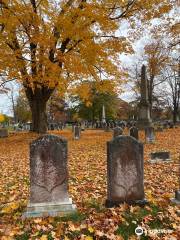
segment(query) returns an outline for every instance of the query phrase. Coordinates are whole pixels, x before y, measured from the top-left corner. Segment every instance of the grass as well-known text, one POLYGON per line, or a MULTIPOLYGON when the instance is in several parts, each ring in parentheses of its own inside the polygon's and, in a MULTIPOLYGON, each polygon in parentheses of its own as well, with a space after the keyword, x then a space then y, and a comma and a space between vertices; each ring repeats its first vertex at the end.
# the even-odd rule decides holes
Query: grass
POLYGON ((16 240, 28 240, 30 236, 31 235, 27 232, 26 232, 21 235, 16 236, 15 239, 16 240))
POLYGON ((69 214, 65 216, 59 217, 55 217, 55 221, 58 222, 66 222, 70 221, 75 222, 80 222, 86 219, 86 215, 77 211, 76 212, 69 214))
MULTIPOLYGON (((135 235, 135 230, 137 226, 141 226, 142 224, 143 218, 148 217, 149 215, 150 219, 147 221, 150 221, 146 224, 151 228, 149 229, 166 229, 168 226, 169 230, 171 228, 170 225, 171 223, 169 219, 167 218, 159 219, 157 216, 158 213, 163 211, 162 209, 155 205, 150 205, 150 208, 146 208, 146 207, 138 209, 138 211, 136 212, 131 213, 130 210, 127 210, 123 215, 125 222, 124 222, 118 226, 118 230, 117 228, 116 234, 120 235, 125 239, 123 240, 128 240, 130 236, 135 235)), ((147 239, 151 239, 147 236, 143 235, 141 235, 141 239, 145 240, 147 239)))
POLYGON ((85 202, 85 204, 88 208, 92 208, 96 210, 98 213, 103 212, 107 209, 100 203, 95 199, 90 199, 90 200, 85 202))

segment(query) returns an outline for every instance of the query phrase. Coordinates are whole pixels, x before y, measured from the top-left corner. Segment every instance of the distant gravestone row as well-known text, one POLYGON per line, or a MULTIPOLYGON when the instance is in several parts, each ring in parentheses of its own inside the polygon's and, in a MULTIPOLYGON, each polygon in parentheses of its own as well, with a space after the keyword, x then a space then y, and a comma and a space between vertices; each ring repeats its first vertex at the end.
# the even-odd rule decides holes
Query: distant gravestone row
MULTIPOLYGON (((129 130, 129 134, 132 138, 133 137, 138 140, 139 138, 138 129, 134 126, 130 128, 129 130)), ((123 134, 123 129, 120 127, 116 127, 115 129, 114 127, 113 138, 117 138, 115 137, 120 136, 123 134)))

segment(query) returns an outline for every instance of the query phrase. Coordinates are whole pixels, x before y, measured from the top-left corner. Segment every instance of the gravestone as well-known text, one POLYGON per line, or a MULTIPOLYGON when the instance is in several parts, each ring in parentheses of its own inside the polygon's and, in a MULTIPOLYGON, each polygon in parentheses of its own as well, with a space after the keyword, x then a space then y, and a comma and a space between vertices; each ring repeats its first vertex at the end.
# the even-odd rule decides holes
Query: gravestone
POLYGON ((152 143, 156 140, 155 139, 154 127, 149 127, 145 128, 145 138, 147 143, 152 143))
POLYGON ((61 121, 59 124, 59 130, 63 130, 63 123, 61 121))
POLYGON ((81 127, 77 126, 75 126, 74 129, 74 139, 76 140, 80 139, 81 131, 81 127))
POLYGON ((172 122, 169 123, 169 127, 170 129, 174 128, 174 123, 172 122))
POLYGON ((137 128, 133 126, 133 127, 130 128, 129 133, 130 136, 133 137, 138 140, 139 139, 139 135, 138 130, 137 128))
POLYGON ((118 136, 111 141, 107 143, 107 194, 108 194, 106 202, 106 207, 112 207, 124 202, 131 204, 144 204, 147 202, 144 198, 144 185, 143 180, 144 176, 143 161, 143 144, 139 142, 134 138, 129 136, 118 136))
POLYGON ((152 163, 161 162, 171 162, 170 156, 170 152, 165 151, 161 151, 159 152, 154 152, 150 154, 151 158, 152 159, 148 161, 152 163))
POLYGON ((175 193, 175 198, 172 198, 171 201, 172 202, 178 205, 180 205, 180 190, 176 190, 175 193))
POLYGON ((123 129, 120 127, 115 127, 113 133, 113 138, 114 138, 123 134, 123 129))
POLYGON ((168 123, 166 122, 163 123, 163 128, 166 129, 168 128, 168 123))
POLYGON ((8 130, 5 128, 1 128, 0 131, 0 138, 8 137, 8 130))
POLYGON ((25 212, 24 217, 37 217, 50 216, 63 215, 71 212, 75 210, 75 205, 72 204, 72 201, 69 197, 68 192, 68 180, 67 157, 67 140, 63 138, 53 135, 43 135, 31 143, 30 148, 30 201, 27 207, 27 212, 25 212))
POLYGON ((103 122, 103 129, 106 130, 107 124, 106 122, 103 122))

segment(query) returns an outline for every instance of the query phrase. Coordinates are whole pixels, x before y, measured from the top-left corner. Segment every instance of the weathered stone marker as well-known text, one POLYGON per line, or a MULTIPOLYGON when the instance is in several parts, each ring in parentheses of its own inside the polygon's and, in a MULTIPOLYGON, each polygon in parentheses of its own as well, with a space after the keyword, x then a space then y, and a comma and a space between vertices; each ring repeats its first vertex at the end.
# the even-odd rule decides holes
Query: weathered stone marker
POLYGON ((67 140, 63 138, 53 135, 44 135, 32 142, 30 146, 30 203, 28 204, 27 211, 24 215, 24 217, 35 217, 50 216, 63 215, 67 213, 71 212, 75 210, 75 205, 72 204, 72 200, 69 198, 68 191, 68 180, 67 157, 67 140))
POLYGON ((107 194, 108 194, 106 202, 106 207, 112 207, 124 202, 131 204, 137 203, 138 204, 144 204, 147 202, 144 198, 144 185, 143 180, 144 176, 143 165, 143 144, 139 142, 134 138, 129 136, 118 136, 111 141, 107 143, 107 194))
POLYGON ((150 154, 151 158, 152 159, 148 161, 152 163, 161 162, 171 162, 170 156, 170 152, 162 151, 158 152, 154 152, 150 154))
POLYGON ((0 131, 0 138, 7 137, 8 137, 8 130, 5 128, 1 128, 0 131))
POLYGON ((81 131, 81 127, 77 126, 75 126, 74 129, 74 139, 76 140, 80 139, 81 131))
POLYGON ((120 127, 115 127, 113 133, 113 138, 114 138, 123 134, 123 129, 120 127))
POLYGON ((175 198, 171 199, 172 202, 176 204, 180 205, 180 190, 176 190, 175 193, 175 198))
POLYGON ((149 127, 145 128, 145 138, 147 143, 152 143, 156 140, 155 139, 154 127, 149 127))
POLYGON ((131 136, 138 140, 139 138, 138 129, 137 128, 133 126, 133 127, 130 128, 129 132, 130 136, 131 136))

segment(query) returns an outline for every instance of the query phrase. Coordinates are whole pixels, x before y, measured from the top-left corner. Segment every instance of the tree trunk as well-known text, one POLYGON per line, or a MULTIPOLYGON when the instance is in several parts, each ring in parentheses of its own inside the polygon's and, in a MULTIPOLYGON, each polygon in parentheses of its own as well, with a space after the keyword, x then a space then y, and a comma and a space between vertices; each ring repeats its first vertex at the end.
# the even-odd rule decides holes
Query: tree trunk
POLYGON ((47 131, 47 123, 46 106, 47 102, 54 90, 55 89, 50 89, 46 87, 43 87, 39 88, 35 88, 33 91, 31 88, 27 88, 25 89, 26 95, 28 99, 30 105, 32 116, 32 126, 31 131, 38 133, 45 134, 47 131))
POLYGON ((177 121, 178 109, 177 108, 174 108, 173 113, 173 122, 175 125, 177 121))
POLYGON ((32 131, 39 133, 46 133, 47 131, 47 123, 46 106, 46 102, 42 99, 38 101, 37 101, 33 99, 31 103, 32 120, 32 131))

